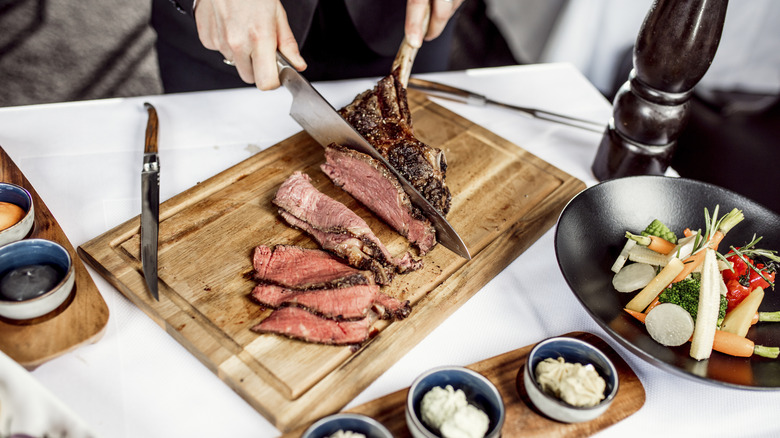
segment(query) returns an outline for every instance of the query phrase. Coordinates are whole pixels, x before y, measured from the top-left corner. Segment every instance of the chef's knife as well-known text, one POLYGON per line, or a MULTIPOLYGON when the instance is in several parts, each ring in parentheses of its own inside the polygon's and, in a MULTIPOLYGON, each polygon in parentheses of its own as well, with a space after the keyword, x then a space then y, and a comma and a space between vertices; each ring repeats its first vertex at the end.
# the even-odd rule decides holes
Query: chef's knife
POLYGON ((413 204, 421 209, 431 222, 437 233, 437 239, 441 244, 467 260, 471 259, 468 249, 459 235, 442 215, 369 143, 347 122, 340 115, 335 109, 300 73, 295 70, 284 56, 277 52, 277 63, 281 83, 289 90, 293 97, 290 115, 319 143, 324 146, 334 143, 345 146, 366 154, 379 161, 396 177, 413 204))
POLYGON ((148 121, 146 129, 142 176, 141 175, 142 189, 141 196, 142 200, 140 236, 141 240, 141 259, 145 280, 150 293, 159 302, 158 287, 158 242, 159 220, 159 164, 157 152, 158 120, 155 108, 150 103, 143 103, 148 113, 148 121))
POLYGON ((417 78, 409 78, 409 88, 418 89, 437 97, 471 105, 484 106, 489 104, 502 107, 507 108, 524 113, 536 118, 566 125, 599 133, 603 133, 607 124, 551 112, 544 110, 520 106, 497 101, 480 94, 458 88, 440 83, 417 78))

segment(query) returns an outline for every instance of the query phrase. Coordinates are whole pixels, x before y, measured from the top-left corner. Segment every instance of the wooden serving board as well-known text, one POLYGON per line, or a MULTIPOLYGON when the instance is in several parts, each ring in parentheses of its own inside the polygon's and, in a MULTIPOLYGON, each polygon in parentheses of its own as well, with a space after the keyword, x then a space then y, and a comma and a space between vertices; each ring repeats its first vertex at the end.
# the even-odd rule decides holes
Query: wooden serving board
MULTIPOLYGON (((505 419, 501 435, 505 437, 582 437, 589 436, 614 424, 633 414, 643 406, 645 399, 644 388, 637 376, 627 363, 602 339, 594 334, 582 332, 575 332, 562 335, 583 340, 599 348, 613 361, 619 376, 619 388, 615 400, 605 413, 593 420, 587 422, 567 424, 548 418, 533 405, 525 391, 523 379, 523 371, 528 355, 535 345, 530 345, 478 362, 467 367, 482 374, 494 384, 502 395, 505 407, 505 419)), ((395 438, 405 438, 411 436, 405 420, 405 409, 408 387, 346 411, 366 415, 382 423, 392 434, 395 438)), ((303 427, 286 435, 282 438, 290 438, 300 436, 306 428, 303 427)))
POLYGON ((258 335, 249 329, 270 313, 248 298, 254 282, 248 277, 252 270, 251 253, 256 245, 292 244, 315 248, 316 244, 305 234, 282 221, 271 201, 280 184, 295 171, 305 171, 321 191, 347 205, 365 220, 383 243, 396 255, 410 249, 407 241, 380 221, 347 194, 334 186, 318 167, 324 162, 323 149, 304 131, 257 154, 161 204, 159 260, 160 302, 151 299, 145 287, 140 260, 138 216, 79 247, 82 257, 283 432, 340 409, 527 248, 555 223, 562 208, 585 184, 492 133, 427 100, 421 93, 409 92, 415 132, 422 141, 444 150, 448 161, 447 182, 454 196, 448 220, 458 230, 474 257, 469 263, 439 245, 424 257, 425 268, 396 278, 383 292, 412 302, 412 314, 405 320, 392 323, 381 321, 374 326, 379 333, 359 349, 308 344, 273 335, 258 335))
POLYGON ((83 263, 76 255, 76 251, 43 201, 26 178, 4 150, 0 147, 0 181, 16 184, 28 190, 32 196, 35 210, 34 226, 27 238, 40 238, 57 242, 69 252, 75 269, 75 286, 70 298, 59 307, 48 314, 31 320, 21 321, 0 318, 0 350, 30 371, 45 362, 87 343, 94 343, 102 337, 109 317, 108 307, 83 263))

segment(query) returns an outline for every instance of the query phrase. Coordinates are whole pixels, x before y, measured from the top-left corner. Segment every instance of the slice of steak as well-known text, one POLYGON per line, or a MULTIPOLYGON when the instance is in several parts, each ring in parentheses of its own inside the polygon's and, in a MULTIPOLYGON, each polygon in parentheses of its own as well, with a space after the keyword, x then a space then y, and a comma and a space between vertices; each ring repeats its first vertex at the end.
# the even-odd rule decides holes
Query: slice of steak
POLYGON ((265 285, 261 284, 254 288, 251 295, 261 305, 272 308, 278 308, 286 306, 297 306, 324 317, 333 319, 344 320, 363 319, 372 309, 384 319, 402 319, 409 315, 411 309, 408 301, 402 302, 381 292, 378 285, 359 285, 335 289, 330 289, 299 291, 274 285, 265 285))
POLYGON ((375 87, 360 94, 348 105, 338 112, 377 149, 399 173, 405 177, 433 206, 446 215, 450 208, 451 194, 445 182, 446 160, 441 150, 425 144, 417 139, 413 134, 411 115, 408 106, 406 89, 401 84, 398 68, 393 73, 379 81, 375 87))
POLYGON ((363 250, 363 242, 347 233, 324 232, 301 220, 285 211, 280 209, 280 215, 291 225, 309 233, 324 249, 329 249, 346 260, 348 264, 362 269, 371 271, 374 275, 375 282, 379 284, 385 285, 390 283, 395 273, 395 269, 389 269, 377 260, 371 257, 368 253, 363 250))
POLYGON ((379 292, 374 303, 373 302, 374 310, 384 319, 391 319, 398 320, 406 318, 411 312, 410 302, 408 300, 402 301, 381 292, 379 292))
POLYGON ((317 190, 312 184, 309 176, 300 172, 295 172, 279 188, 273 201, 280 209, 280 213, 287 222, 309 233, 325 249, 333 252, 346 260, 351 265, 360 269, 367 269, 374 273, 376 282, 380 284, 389 284, 396 272, 405 272, 418 269, 422 266, 422 262, 413 258, 408 252, 402 258, 394 258, 369 228, 366 222, 343 204, 317 190))
POLYGON ((259 333, 273 333, 309 342, 334 345, 349 345, 360 344, 369 338, 370 329, 377 315, 369 311, 369 315, 361 319, 353 321, 339 321, 321 317, 298 307, 283 307, 273 311, 270 315, 250 330, 259 333))
POLYGON ((338 186, 349 193, 417 247, 421 255, 426 254, 436 243, 435 230, 428 219, 413 205, 396 178, 380 162, 365 154, 336 144, 332 144, 325 148, 326 163, 321 165, 322 171, 338 186))
POLYGON ((373 274, 369 271, 360 270, 346 264, 339 258, 325 251, 316 249, 307 249, 295 246, 283 245, 277 245, 273 249, 264 245, 258 245, 253 253, 254 280, 263 282, 276 284, 295 289, 334 288, 359 284, 374 284, 373 274))

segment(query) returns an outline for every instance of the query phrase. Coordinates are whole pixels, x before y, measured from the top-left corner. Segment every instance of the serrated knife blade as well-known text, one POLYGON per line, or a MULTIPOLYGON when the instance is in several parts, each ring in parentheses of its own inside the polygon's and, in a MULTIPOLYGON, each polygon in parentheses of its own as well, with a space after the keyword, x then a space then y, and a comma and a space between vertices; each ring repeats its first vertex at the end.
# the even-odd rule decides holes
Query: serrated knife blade
POLYGON ((141 225, 140 229, 141 251, 141 258, 144 276, 150 294, 159 302, 158 283, 158 244, 159 222, 159 161, 157 152, 158 120, 156 109, 150 103, 144 103, 148 116, 145 138, 145 142, 141 180, 141 225))
POLYGON ((470 260, 471 256, 464 242, 448 221, 401 175, 387 161, 375 148, 362 137, 311 84, 308 80, 295 70, 284 56, 277 52, 277 63, 281 83, 292 95, 293 99, 290 114, 302 127, 310 135, 319 143, 324 146, 334 143, 345 146, 366 154, 379 161, 396 177, 413 204, 420 208, 429 219, 437 232, 437 240, 444 246, 463 258, 470 260))

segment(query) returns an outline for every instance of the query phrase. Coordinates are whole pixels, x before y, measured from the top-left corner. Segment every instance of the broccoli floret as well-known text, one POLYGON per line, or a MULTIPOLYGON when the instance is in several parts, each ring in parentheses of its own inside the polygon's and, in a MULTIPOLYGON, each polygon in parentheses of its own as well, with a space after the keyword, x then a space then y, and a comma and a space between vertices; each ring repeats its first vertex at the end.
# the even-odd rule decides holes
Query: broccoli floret
MULTIPOLYGON (((671 285, 662 292, 659 297, 659 302, 667 302, 679 305, 689 312, 695 320, 697 316, 699 296, 701 285, 700 275, 695 273, 689 277, 671 285)), ((720 305, 718 317, 719 324, 725 316, 728 302, 724 295, 720 295, 720 305)))
POLYGON ((664 223, 657 219, 654 219, 646 228, 645 230, 641 232, 641 235, 646 236, 652 235, 655 236, 660 237, 672 243, 676 244, 678 239, 674 232, 671 231, 664 223))

